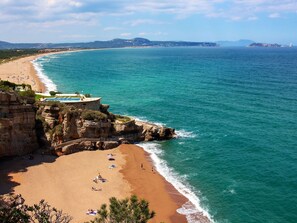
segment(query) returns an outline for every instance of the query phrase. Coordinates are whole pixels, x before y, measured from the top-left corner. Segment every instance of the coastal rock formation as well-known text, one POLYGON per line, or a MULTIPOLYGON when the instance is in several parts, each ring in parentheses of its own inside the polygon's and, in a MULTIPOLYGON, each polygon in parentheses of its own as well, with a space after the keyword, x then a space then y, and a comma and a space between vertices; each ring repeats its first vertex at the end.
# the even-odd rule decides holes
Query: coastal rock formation
POLYGON ((105 150, 114 148, 121 144, 133 143, 142 141, 165 140, 175 137, 174 129, 169 128, 145 122, 137 121, 126 116, 114 115, 108 112, 108 105, 101 106, 99 111, 77 108, 60 103, 38 103, 35 108, 33 103, 29 104, 15 92, 4 92, 0 91, 0 157, 27 154, 39 148, 41 152, 51 153, 53 152, 58 155, 65 155, 84 150, 93 150, 100 149, 105 150))
POLYGON ((167 140, 173 138, 175 135, 174 129, 158 125, 151 123, 139 121, 137 121, 134 123, 142 129, 141 136, 142 138, 143 136, 143 141, 164 140, 167 140))
POLYGON ((91 150, 100 149, 105 150, 114 148, 123 143, 133 143, 142 141, 165 140, 175 137, 174 129, 169 128, 145 122, 137 121, 128 117, 110 114, 105 107, 100 111, 94 111, 79 109, 61 104, 53 104, 51 105, 40 105, 37 115, 42 123, 44 135, 42 144, 46 147, 51 148, 54 153, 58 155, 64 155, 69 154, 83 150, 91 150))
POLYGON ((29 153, 38 148, 38 146, 35 128, 35 112, 34 108, 32 104, 24 104, 16 93, 12 92, 4 92, 0 91, 0 157, 9 156, 19 155, 23 155, 29 153))

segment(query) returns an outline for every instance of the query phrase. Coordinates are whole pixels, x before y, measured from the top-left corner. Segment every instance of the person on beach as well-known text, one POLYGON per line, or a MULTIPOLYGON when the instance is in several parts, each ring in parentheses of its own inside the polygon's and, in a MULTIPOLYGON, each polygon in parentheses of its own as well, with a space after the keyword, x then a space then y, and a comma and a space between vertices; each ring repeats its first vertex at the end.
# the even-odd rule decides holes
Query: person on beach
POLYGON ((145 169, 143 167, 143 163, 141 163, 141 169, 145 169))

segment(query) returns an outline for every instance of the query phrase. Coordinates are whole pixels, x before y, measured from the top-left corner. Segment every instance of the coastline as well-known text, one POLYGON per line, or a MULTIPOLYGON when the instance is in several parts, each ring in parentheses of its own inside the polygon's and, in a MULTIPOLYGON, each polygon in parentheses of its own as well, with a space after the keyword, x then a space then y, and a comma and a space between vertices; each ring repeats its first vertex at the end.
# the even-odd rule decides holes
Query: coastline
POLYGON ((102 204, 109 202, 109 198, 113 196, 117 198, 122 199, 134 194, 141 198, 149 201, 150 209, 156 211, 156 216, 148 222, 153 223, 165 222, 180 223, 187 222, 185 215, 178 214, 176 210, 188 200, 180 194, 156 171, 151 171, 152 166, 148 158, 148 155, 142 148, 135 145, 122 145, 114 150, 96 151, 84 151, 59 157, 34 154, 34 160, 28 159, 28 156, 19 157, 12 160, 0 162, 0 175, 1 179, 0 186, 0 195, 12 192, 16 194, 22 194, 27 204, 32 205, 44 198, 51 206, 62 210, 73 217, 73 222, 86 222, 94 218, 85 214, 88 209, 99 209, 102 204), (104 183, 94 183, 92 179, 99 174, 108 180, 104 183), (110 153, 114 154, 115 161, 109 161, 107 158, 110 153), (143 162, 144 170, 139 166, 143 162), (96 191, 92 190, 93 187, 101 191, 96 191), (109 168, 113 164, 116 168, 109 168))
POLYGON ((153 223, 166 222, 178 223, 182 223, 187 222, 185 215, 180 215, 177 211, 182 205, 189 200, 181 194, 156 171, 150 159, 149 158, 149 154, 145 152, 143 148, 135 145, 128 145, 120 145, 119 148, 123 155, 125 156, 126 162, 124 166, 120 172, 123 173, 124 177, 129 183, 132 189, 132 193, 137 195, 139 197, 145 199, 149 201, 150 208, 156 212, 156 216, 149 222, 153 223))
POLYGON ((19 84, 30 84, 33 90, 37 92, 44 93, 48 91, 46 84, 42 80, 41 76, 40 76, 36 67, 35 66, 34 61, 44 56, 56 54, 70 53, 83 51, 94 50, 98 49, 81 49, 79 50, 66 50, 54 52, 41 53, 34 55, 22 57, 5 63, 0 64, 0 80, 7 80, 19 84))
MULTIPOLYGON (((129 165, 136 165, 131 159, 136 156, 135 154, 131 154, 130 151, 128 152, 121 148, 122 153, 126 156, 127 162, 124 168, 121 172, 124 176, 124 178, 128 183, 129 187, 131 187, 131 193, 135 193, 137 195, 146 199, 150 202, 152 209, 156 211, 158 215, 150 222, 187 222, 186 216, 177 213, 177 209, 181 208, 188 200, 186 197, 179 192, 159 173, 155 171, 153 175, 149 172, 152 176, 145 178, 140 182, 134 181, 135 176, 138 174, 133 172, 131 168, 130 171, 126 171, 126 167, 128 168, 129 165), (158 183, 154 193, 150 193, 152 183, 150 181, 157 181, 158 183), (144 193, 143 187, 148 186, 148 192, 144 193), (142 189, 137 189, 142 185, 142 189), (161 203, 160 196, 163 197, 161 203), (159 196, 154 195, 159 193, 159 196), (166 209, 163 210, 164 206, 166 209)), ((15 67, 20 68, 18 76, 13 78, 9 81, 16 82, 12 79, 24 80, 23 76, 27 74, 29 78, 26 80, 36 84, 32 86, 33 90, 34 90, 39 88, 41 92, 45 92, 47 90, 45 85, 42 81, 38 75, 36 70, 32 62, 33 61, 40 57, 52 54, 75 52, 82 51, 80 50, 76 51, 63 51, 51 53, 45 53, 27 57, 18 59, 4 64, 0 64, 0 78, 2 79, 1 67, 6 64, 13 63, 10 67, 15 67), (22 69, 22 63, 25 67, 25 63, 27 67, 22 69), (29 74, 25 72, 29 70, 29 74)), ((150 159, 148 155, 143 148, 139 149, 140 147, 130 145, 135 149, 130 149, 137 151, 137 157, 145 163, 150 168, 147 168, 151 170, 152 164, 150 159), (144 153, 139 155, 138 153, 144 153)), ((200 221, 203 222, 210 222, 208 221, 200 221)), ((60 207, 61 210, 65 208, 60 207)), ((118 190, 121 191, 121 188, 118 190)), ((7 76, 10 77, 11 75, 7 76)))
POLYGON ((37 92, 44 92, 46 91, 46 87, 44 83, 42 82, 38 76, 38 74, 33 65, 32 62, 33 61, 38 58, 42 56, 48 55, 48 53, 44 53, 46 54, 39 54, 31 56, 25 57, 20 58, 6 63, 0 64, 0 79, 2 80, 6 80, 19 84, 30 84, 33 90, 37 92))

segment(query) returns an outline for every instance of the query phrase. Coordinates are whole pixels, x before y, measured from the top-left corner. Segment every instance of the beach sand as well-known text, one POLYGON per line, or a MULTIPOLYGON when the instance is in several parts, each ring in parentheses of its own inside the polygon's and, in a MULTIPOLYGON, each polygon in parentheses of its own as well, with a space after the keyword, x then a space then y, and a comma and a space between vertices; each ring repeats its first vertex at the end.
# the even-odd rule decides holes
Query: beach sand
POLYGON ((41 199, 45 199, 50 205, 62 210, 73 217, 73 222, 82 222, 91 220, 95 217, 86 215, 87 209, 99 209, 102 203, 108 203, 110 197, 125 198, 130 195, 131 188, 119 170, 125 161, 118 149, 106 151, 85 151, 65 156, 58 157, 50 156, 34 155, 34 160, 16 158, 18 159, 11 161, 0 162, 0 194, 11 192, 22 195, 28 204, 38 203, 41 199), (104 183, 100 182, 96 183, 92 181, 99 174, 108 180, 104 183), (107 154, 112 152, 115 156, 115 161, 108 161, 107 154), (116 168, 108 168, 112 164, 116 165, 116 168), (101 189, 101 191, 93 191, 92 186, 96 189, 101 189))
POLYGON ((0 161, 0 194, 12 192, 18 194, 22 194, 28 204, 38 203, 41 199, 45 199, 50 205, 62 210, 73 217, 73 222, 85 222, 94 218, 85 214, 88 209, 99 209, 102 203, 108 203, 110 197, 125 198, 133 194, 150 201, 150 209, 156 211, 156 217, 149 222, 174 222, 179 223, 186 222, 186 217, 175 212, 186 200, 156 172, 152 172, 151 164, 146 153, 139 147, 132 145, 123 145, 116 149, 104 151, 85 151, 61 157, 34 155, 34 159, 30 160, 26 158, 17 158, 12 161, 0 161), (96 183, 92 181, 99 173, 109 181, 103 183, 96 183), (107 156, 110 153, 114 154, 115 161, 108 161, 107 156), (112 164, 116 164, 116 168, 112 169, 108 167, 112 164), (100 191, 93 191, 92 187, 103 190, 100 191), (142 162, 144 169, 140 167, 142 162))
MULTIPOLYGON (((51 156, 34 155, 34 160, 30 160, 25 158, 19 158, 9 161, 0 161, 0 195, 11 192, 22 194, 28 204, 38 203, 41 199, 45 199, 49 204, 69 214, 74 217, 73 222, 84 222, 94 218, 85 214, 88 209, 98 209, 104 203, 108 203, 110 197, 124 198, 134 194, 149 201, 150 203, 150 208, 156 212, 156 217, 149 222, 172 222, 181 223, 186 222, 185 216, 179 214, 175 211, 188 200, 175 190, 173 186, 166 181, 158 172, 152 170, 152 164, 147 153, 142 149, 134 145, 121 145, 119 148, 107 151, 86 151, 64 156, 58 158, 51 156), (91 180, 100 173, 109 182, 96 184, 91 180), (115 162, 108 161, 106 157, 109 152, 115 154, 115 162), (107 168, 114 163, 117 167, 114 169, 107 168), (99 188, 103 191, 93 191, 92 187, 99 188), (144 169, 140 168, 143 163, 144 169)), ((31 61, 45 54, 38 55, 21 58, 4 64, 0 64, 0 76, 1 80, 6 80, 20 84, 24 83, 32 85, 33 90, 42 92, 46 91, 45 85, 40 81, 32 64, 31 61)))
POLYGON ((31 62, 32 61, 41 56, 47 54, 39 54, 37 55, 25 57, 11 61, 6 63, 0 64, 0 79, 3 80, 7 80, 14 83, 21 84, 25 83, 26 84, 30 84, 33 90, 37 91, 38 92, 45 92, 46 90, 44 83, 42 83, 38 77, 33 65, 31 62))
POLYGON ((140 147, 133 145, 120 145, 120 151, 124 154, 126 161, 124 167, 121 171, 124 175, 124 177, 130 184, 132 188, 132 193, 140 197, 149 201, 150 208, 156 212, 156 216, 150 221, 154 223, 165 222, 180 223, 187 222, 185 216, 178 213, 175 211, 188 201, 184 196, 180 194, 177 190, 162 177, 154 168, 148 153, 147 153, 140 147))

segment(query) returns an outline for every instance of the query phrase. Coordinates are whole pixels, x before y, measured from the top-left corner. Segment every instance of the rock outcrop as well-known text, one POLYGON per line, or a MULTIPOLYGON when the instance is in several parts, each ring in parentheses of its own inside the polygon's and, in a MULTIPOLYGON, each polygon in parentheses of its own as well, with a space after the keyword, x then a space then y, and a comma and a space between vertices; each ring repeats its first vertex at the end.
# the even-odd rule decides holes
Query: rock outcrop
POLYGON ((23 155, 29 153, 38 148, 38 146, 35 128, 35 111, 32 104, 24 104, 16 93, 12 92, 4 92, 0 91, 0 157, 9 156, 19 155, 23 155))
POLYGON ((114 148, 121 144, 133 143, 142 141, 165 140, 175 137, 174 129, 169 128, 145 122, 137 121, 128 117, 118 115, 114 115, 108 112, 108 105, 100 106, 100 111, 96 111, 77 108, 58 103, 38 103, 35 108, 32 103, 27 105, 28 100, 25 101, 14 92, 4 92, 0 91, 0 158, 6 156, 22 155, 27 154, 39 148, 44 152, 53 153, 57 155, 65 155, 84 150, 93 150, 100 149, 105 150, 114 148))
POLYGON ((69 154, 83 150, 90 150, 101 149, 105 150, 114 148, 123 143, 133 143, 142 141, 165 140, 175 137, 174 129, 145 122, 137 121, 128 117, 120 116, 115 116, 109 113, 106 109, 102 111, 98 111, 88 112, 88 115, 84 115, 84 110, 54 104, 50 106, 40 106, 38 112, 40 120, 42 120, 45 134, 45 141, 44 145, 50 146, 56 155, 64 155, 69 154), (118 120, 117 117, 121 117, 118 120))

